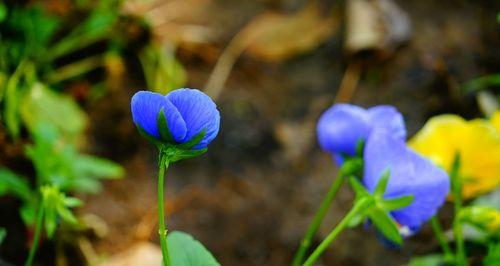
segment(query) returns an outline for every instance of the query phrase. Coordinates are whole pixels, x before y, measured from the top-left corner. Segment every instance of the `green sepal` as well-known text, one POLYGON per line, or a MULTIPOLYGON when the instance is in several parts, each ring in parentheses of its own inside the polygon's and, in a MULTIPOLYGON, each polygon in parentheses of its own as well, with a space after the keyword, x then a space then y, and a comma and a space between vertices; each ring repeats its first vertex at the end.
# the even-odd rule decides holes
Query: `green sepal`
POLYGON ((366 141, 363 139, 359 139, 356 144, 356 150, 355 148, 356 154, 356 156, 362 158, 363 158, 363 154, 365 143, 366 141))
POLYGON ((349 183, 354 191, 356 195, 356 198, 366 197, 371 196, 370 194, 357 178, 353 177, 350 177, 349 179, 349 183))
POLYGON ((146 132, 141 126, 137 125, 136 126, 140 134, 149 141, 156 145, 157 146, 161 146, 162 144, 162 142, 158 139, 146 132))
POLYGON ((381 200, 379 204, 379 206, 383 209, 387 211, 391 211, 401 209, 408 206, 412 203, 414 199, 414 195, 407 195, 393 199, 385 200, 381 200))
POLYGON ((189 150, 181 149, 179 145, 164 144, 159 146, 160 152, 162 155, 166 157, 169 163, 175 162, 181 160, 195 157, 200 155, 204 153, 209 149, 205 148, 197 150, 189 150))
POLYGON ((382 174, 374 190, 374 196, 379 197, 383 197, 387 187, 390 175, 390 173, 389 169, 386 169, 382 174))
POLYGON ((175 142, 171 132, 170 132, 164 111, 164 110, 162 107, 157 117, 157 124, 159 133, 162 140, 163 141, 169 143, 173 143, 175 142))
POLYGON ((368 213, 368 217, 374 224, 377 229, 389 240, 394 243, 398 245, 402 245, 403 240, 399 231, 397 225, 391 216, 384 210, 376 207, 371 209, 368 213))
POLYGON ((206 130, 204 129, 201 131, 193 137, 188 141, 184 143, 177 145, 180 149, 190 150, 195 146, 200 143, 203 138, 204 138, 206 134, 206 130))

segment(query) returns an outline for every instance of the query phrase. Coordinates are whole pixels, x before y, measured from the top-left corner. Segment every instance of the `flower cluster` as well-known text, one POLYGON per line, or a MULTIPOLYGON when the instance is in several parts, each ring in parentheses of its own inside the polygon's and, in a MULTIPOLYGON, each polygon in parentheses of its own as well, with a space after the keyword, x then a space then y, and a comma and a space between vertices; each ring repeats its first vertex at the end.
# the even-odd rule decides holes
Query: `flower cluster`
POLYGON ((390 212, 391 217, 400 225, 415 230, 432 217, 444 202, 451 187, 447 173, 430 161, 411 150, 405 145, 406 132, 403 117, 393 106, 378 106, 367 109, 352 105, 344 104, 339 104, 333 106, 322 115, 317 126, 318 139, 322 149, 334 155, 343 158, 356 156, 356 147, 365 142, 362 154, 364 164, 363 175, 361 179, 362 183, 369 192, 373 193, 381 179, 385 171, 389 170, 389 178, 383 196, 386 200, 409 195, 413 195, 413 201, 407 206, 390 212))

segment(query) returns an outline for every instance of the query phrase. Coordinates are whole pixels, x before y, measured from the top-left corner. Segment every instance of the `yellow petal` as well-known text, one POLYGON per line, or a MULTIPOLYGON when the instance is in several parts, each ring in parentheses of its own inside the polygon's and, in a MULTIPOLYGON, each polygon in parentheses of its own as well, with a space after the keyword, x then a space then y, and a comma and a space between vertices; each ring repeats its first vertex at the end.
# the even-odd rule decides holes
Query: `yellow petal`
POLYGON ((422 155, 429 158, 437 164, 447 170, 450 170, 456 152, 460 153, 461 163, 459 171, 459 175, 462 179, 463 187, 463 196, 467 199, 492 190, 500 185, 500 132, 493 126, 491 122, 481 119, 477 119, 470 121, 466 121, 460 117, 455 115, 441 115, 430 119, 422 129, 409 142, 409 146, 422 155))

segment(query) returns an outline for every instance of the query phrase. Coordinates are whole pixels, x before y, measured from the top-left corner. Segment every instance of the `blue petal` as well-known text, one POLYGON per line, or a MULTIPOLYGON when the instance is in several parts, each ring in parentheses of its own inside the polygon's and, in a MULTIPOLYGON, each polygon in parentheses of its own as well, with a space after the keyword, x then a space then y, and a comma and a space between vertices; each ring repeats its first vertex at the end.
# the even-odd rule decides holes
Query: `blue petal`
POLYGON ((369 118, 374 129, 383 129, 389 132, 394 138, 404 140, 406 139, 406 130, 404 121, 403 116, 399 113, 395 107, 387 105, 380 105, 368 109, 369 118))
POLYGON ((322 149, 331 153, 343 153, 351 156, 355 155, 356 147, 359 140, 363 140, 368 136, 370 129, 369 119, 366 110, 357 106, 346 104, 337 104, 329 108, 320 118, 317 127, 318 140, 322 149))
POLYGON ((430 161, 407 148, 404 142, 394 138, 384 130, 374 130, 370 135, 367 141, 364 152, 364 157, 365 165, 363 182, 369 191, 373 191, 383 172, 388 168, 390 171, 390 176, 386 192, 385 191, 384 198, 394 198, 410 194, 414 196, 414 201, 408 206, 400 210, 392 212, 393 217, 402 225, 412 228, 416 228, 420 227, 422 223, 430 219, 437 211, 439 207, 443 205, 450 186, 448 176, 446 172, 436 166, 430 161))
POLYGON ((183 139, 178 142, 183 143, 188 141, 204 129, 205 129, 206 133, 203 139, 192 149, 200 149, 204 148, 215 138, 218 133, 220 125, 220 115, 215 104, 210 97, 198 90, 194 89, 179 89, 171 92, 165 97, 176 107, 185 122, 187 130, 186 134, 183 139))
POLYGON ((150 135, 159 139, 160 135, 158 129, 157 120, 159 112, 163 108, 166 119, 171 133, 175 141, 181 141, 185 136, 187 131, 186 126, 180 114, 172 103, 169 102, 166 97, 160 94, 147 91, 139 91, 132 97, 131 104, 132 115, 134 123, 139 126, 150 135))

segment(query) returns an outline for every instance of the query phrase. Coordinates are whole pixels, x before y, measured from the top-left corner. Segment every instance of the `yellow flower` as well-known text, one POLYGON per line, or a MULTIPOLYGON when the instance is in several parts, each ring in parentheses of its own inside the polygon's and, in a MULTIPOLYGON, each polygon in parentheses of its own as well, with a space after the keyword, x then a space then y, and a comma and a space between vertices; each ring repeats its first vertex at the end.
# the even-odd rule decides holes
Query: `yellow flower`
MULTIPOLYGON (((424 156, 429 158, 437 164, 449 171, 451 168, 456 152, 460 154, 460 163, 459 175, 462 179, 463 189, 463 197, 466 199, 491 191, 500 185, 500 129, 498 130, 493 126, 493 122, 481 119, 475 119, 470 121, 466 121, 461 117, 454 115, 440 115, 430 119, 422 129, 408 143, 414 150, 424 156)), ((500 115, 496 113, 494 121, 500 120, 500 115)))
POLYGON ((490 120, 491 120, 491 124, 496 128, 499 133, 500 131, 500 110, 497 110, 492 116, 490 120))

